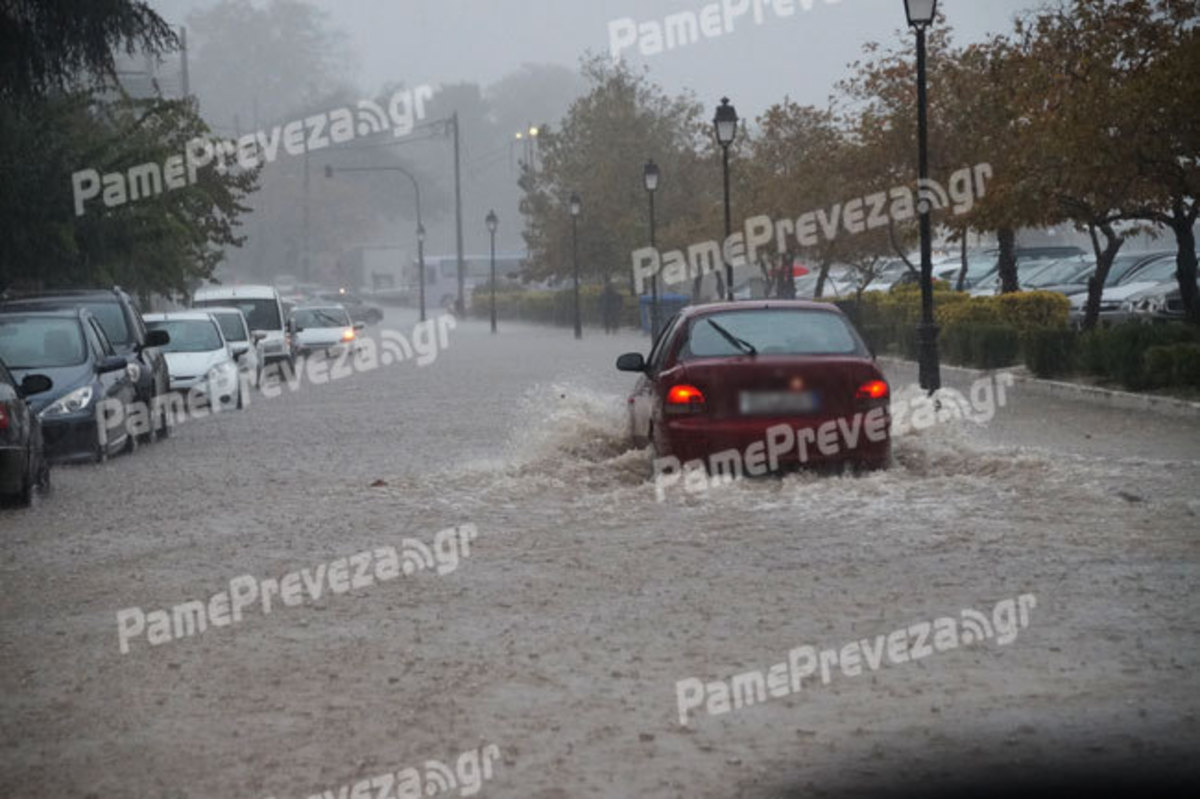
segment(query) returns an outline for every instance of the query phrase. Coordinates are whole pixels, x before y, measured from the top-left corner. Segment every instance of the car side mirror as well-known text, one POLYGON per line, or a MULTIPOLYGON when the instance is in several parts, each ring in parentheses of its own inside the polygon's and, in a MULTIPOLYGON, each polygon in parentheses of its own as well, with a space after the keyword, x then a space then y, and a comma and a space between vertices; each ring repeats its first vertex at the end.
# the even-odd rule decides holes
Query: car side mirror
POLYGON ((253 331, 251 335, 254 343, 257 343, 262 341, 267 337, 267 333, 264 331, 253 331))
POLYGON ((627 353, 622 355, 617 359, 616 366, 618 370, 628 372, 644 372, 646 369, 646 363, 644 357, 639 353, 627 353))
POLYGON ((100 363, 98 371, 102 374, 125 369, 127 364, 126 359, 120 356, 113 355, 105 357, 100 363))
POLYGON ((32 374, 25 376, 20 385, 19 389, 21 396, 26 397, 48 391, 53 387, 53 382, 48 376, 39 374, 32 374))
POLYGON ((170 344, 170 335, 166 330, 157 329, 147 330, 145 347, 162 347, 170 344))
POLYGON ((357 331, 361 331, 365 329, 366 325, 362 322, 355 322, 353 325, 353 329, 357 331))

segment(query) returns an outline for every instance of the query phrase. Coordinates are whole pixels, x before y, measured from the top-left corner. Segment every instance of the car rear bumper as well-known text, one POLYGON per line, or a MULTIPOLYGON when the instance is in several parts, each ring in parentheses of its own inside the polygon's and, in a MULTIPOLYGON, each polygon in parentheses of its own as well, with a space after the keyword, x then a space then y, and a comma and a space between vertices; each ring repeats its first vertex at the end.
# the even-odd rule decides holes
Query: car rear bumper
POLYGON ((12 494, 21 491, 24 486, 24 481, 28 468, 28 453, 24 447, 16 446, 0 446, 0 494, 12 494))
MULTIPOLYGON (((93 460, 97 454, 98 422, 93 411, 75 415, 41 419, 44 451, 46 459, 54 463, 85 461, 93 460)), ((118 436, 124 431, 114 431, 118 436)))
POLYGON ((667 419, 656 443, 661 455, 677 457, 681 463, 700 460, 711 466, 739 461, 745 471, 754 471, 746 467, 761 462, 772 472, 776 469, 849 463, 875 468, 885 466, 890 456, 890 415, 885 407, 851 412, 842 417, 826 414, 801 417, 743 417, 717 420, 696 416, 667 419))

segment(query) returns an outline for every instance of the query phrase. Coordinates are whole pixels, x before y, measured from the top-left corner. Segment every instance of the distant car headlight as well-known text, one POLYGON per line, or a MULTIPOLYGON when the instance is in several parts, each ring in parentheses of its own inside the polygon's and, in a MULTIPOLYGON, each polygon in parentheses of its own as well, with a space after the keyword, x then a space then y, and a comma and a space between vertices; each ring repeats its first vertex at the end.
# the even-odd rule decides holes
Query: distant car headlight
POLYGON ((89 386, 84 386, 66 394, 49 405, 38 414, 40 418, 51 418, 76 413, 85 409, 91 404, 94 394, 93 388, 89 386))

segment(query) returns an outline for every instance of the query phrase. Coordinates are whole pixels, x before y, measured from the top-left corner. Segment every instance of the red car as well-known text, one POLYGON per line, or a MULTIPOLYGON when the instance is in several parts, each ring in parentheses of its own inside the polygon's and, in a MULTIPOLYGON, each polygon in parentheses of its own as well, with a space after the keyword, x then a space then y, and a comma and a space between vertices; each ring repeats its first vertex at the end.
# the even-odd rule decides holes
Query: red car
POLYGON ((866 469, 886 468, 890 455, 890 389, 871 352, 846 315, 830 304, 788 300, 762 300, 689 306, 678 313, 664 327, 647 360, 639 352, 622 355, 617 362, 618 370, 642 373, 629 400, 632 439, 639 447, 652 442, 656 455, 655 474, 699 461, 712 473, 725 470, 758 475, 794 465, 835 466, 849 465, 866 469))

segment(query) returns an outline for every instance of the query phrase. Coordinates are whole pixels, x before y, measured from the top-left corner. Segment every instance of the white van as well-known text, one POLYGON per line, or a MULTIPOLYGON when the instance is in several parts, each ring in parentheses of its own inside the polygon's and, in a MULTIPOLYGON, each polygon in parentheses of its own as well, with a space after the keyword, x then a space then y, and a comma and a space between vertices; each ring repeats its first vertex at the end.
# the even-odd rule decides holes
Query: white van
POLYGON ((285 361, 294 366, 290 339, 285 328, 285 317, 281 297, 274 287, 262 285, 241 285, 237 286, 215 286, 196 289, 191 303, 193 308, 218 307, 235 307, 243 313, 252 331, 264 333, 262 352, 264 364, 285 361))

